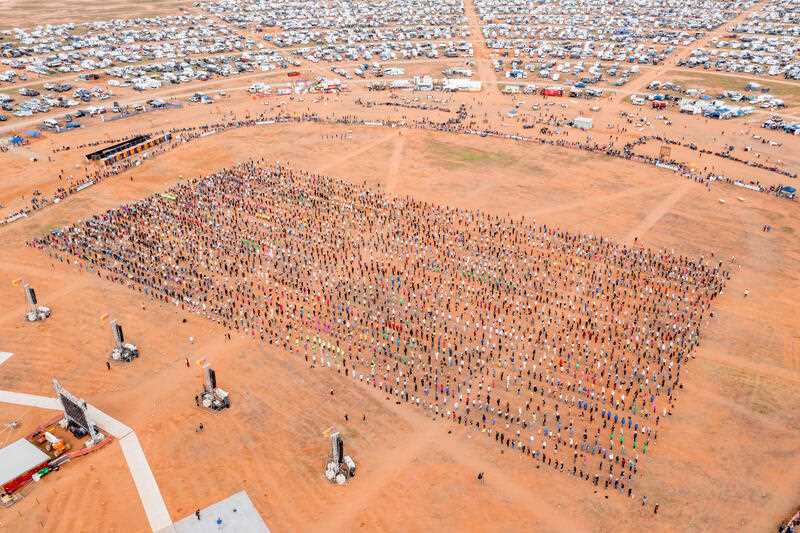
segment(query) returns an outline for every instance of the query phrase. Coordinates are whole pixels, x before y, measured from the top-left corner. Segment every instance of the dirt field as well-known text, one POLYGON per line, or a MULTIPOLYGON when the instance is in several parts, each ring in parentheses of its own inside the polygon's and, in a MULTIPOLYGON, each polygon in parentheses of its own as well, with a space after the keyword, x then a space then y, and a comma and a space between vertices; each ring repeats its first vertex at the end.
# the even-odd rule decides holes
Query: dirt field
MULTIPOLYGON (((0 368, 0 388, 49 395, 51 376, 136 430, 174 520, 244 487, 273 531, 364 528, 394 531, 440 529, 572 531, 709 530, 761 530, 771 527, 797 503, 800 448, 794 428, 800 421, 800 359, 795 328, 799 218, 796 205, 746 191, 707 190, 672 174, 570 150, 524 146, 514 142, 377 128, 353 128, 351 141, 325 141, 332 128, 305 125, 236 130, 189 144, 2 230, 0 298, 12 304, 0 321, 4 349, 16 354, 0 368), (389 401, 328 371, 309 370, 292 356, 240 337, 227 342, 220 327, 63 264, 53 264, 23 243, 49 229, 166 188, 180 176, 196 175, 252 157, 263 157, 349 179, 379 183, 395 194, 505 214, 533 216, 541 222, 665 248, 692 255, 735 256, 740 267, 717 305, 673 415, 665 424, 639 487, 662 506, 657 518, 640 510, 638 503, 613 495, 607 500, 586 485, 500 451, 389 401), (322 432, 333 425, 342 430, 361 474, 345 489, 334 489, 319 476, 327 445, 322 432), (191 400, 200 384, 200 367, 183 365, 186 356, 214 361, 221 384, 233 394, 233 409, 217 416, 195 410, 191 400), (132 366, 107 371, 103 364, 112 339, 100 317, 107 312, 120 319, 144 355, 132 366), (23 297, 9 281, 21 277, 33 284, 55 315, 43 325, 22 324, 23 297), (342 420, 344 412, 367 414, 367 422, 342 420), (485 485, 474 482, 475 471, 486 471, 485 485), (192 427, 203 421, 206 432, 197 436, 192 427), (759 229, 768 222, 776 229, 767 235, 759 229)), ((14 530, 75 530, 145 528, 144 518, 118 447, 114 445, 44 480, 35 493, 0 519, 14 530), (86 483, 95 483, 97 495, 87 498, 86 483)))

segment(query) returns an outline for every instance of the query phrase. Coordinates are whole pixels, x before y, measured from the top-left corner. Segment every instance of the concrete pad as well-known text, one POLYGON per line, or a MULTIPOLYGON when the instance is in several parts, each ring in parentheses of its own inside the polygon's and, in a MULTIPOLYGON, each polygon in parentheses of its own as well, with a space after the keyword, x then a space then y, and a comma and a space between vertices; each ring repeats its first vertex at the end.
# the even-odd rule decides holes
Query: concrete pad
POLYGON ((90 404, 88 404, 87 412, 90 418, 101 428, 117 439, 121 439, 134 431, 129 427, 108 415, 90 404))
POLYGON ((144 509, 152 531, 169 531, 172 521, 151 469, 136 434, 132 432, 120 439, 119 442, 144 509))
POLYGON ((48 397, 23 393, 8 391, 0 391, 0 402, 10 403, 19 405, 23 405, 41 408, 45 409, 60 410, 63 408, 57 398, 53 397, 48 397))
POLYGON ((0 352, 0 364, 2 364, 7 360, 14 354, 10 352, 0 352))
POLYGON ((175 523, 171 529, 166 529, 159 533, 173 532, 180 533, 209 533, 222 531, 256 533, 269 533, 270 531, 245 491, 241 491, 226 499, 200 510, 200 520, 193 514, 175 523), (222 524, 216 523, 221 518, 222 524))

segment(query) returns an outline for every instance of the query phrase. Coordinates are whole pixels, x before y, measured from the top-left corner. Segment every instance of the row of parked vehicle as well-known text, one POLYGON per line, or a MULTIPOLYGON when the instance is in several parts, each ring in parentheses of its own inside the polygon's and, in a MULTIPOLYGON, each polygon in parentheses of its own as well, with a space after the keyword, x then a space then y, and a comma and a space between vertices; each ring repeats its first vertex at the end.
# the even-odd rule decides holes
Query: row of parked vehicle
POLYGON ((18 117, 28 117, 38 113, 46 113, 55 108, 72 108, 84 103, 89 103, 95 99, 105 100, 111 97, 112 93, 100 87, 80 87, 73 89, 71 84, 60 82, 58 83, 44 83, 42 90, 47 93, 30 87, 23 87, 17 90, 19 95, 29 99, 17 102, 15 97, 8 94, 0 93, 0 109, 9 112, 18 117), (72 97, 65 96, 63 93, 73 90, 72 97))
POLYGON ((203 9, 240 28, 261 31, 271 28, 278 28, 284 32, 303 32, 313 29, 324 29, 334 34, 344 34, 351 29, 380 28, 405 28, 410 27, 423 31, 430 29, 460 28, 467 25, 463 0, 399 0, 371 2, 353 2, 349 0, 331 0, 324 2, 313 0, 211 0, 198 3, 203 9))
POLYGON ((514 57, 547 57, 559 59, 577 59, 640 64, 659 64, 676 51, 676 45, 688 46, 755 4, 754 0, 690 0, 679 2, 665 2, 658 0, 539 0, 533 4, 528 0, 475 0, 475 5, 481 19, 483 36, 487 47, 498 50, 513 50, 514 57))
POLYGON ((763 2, 758 10, 748 15, 746 20, 736 25, 732 30, 737 33, 746 34, 776 35, 800 37, 800 7, 796 0, 768 0, 763 2))
POLYGON ((761 126, 766 129, 782 131, 789 134, 796 135, 800 135, 800 123, 796 122, 786 122, 781 116, 773 115, 766 121, 761 126))
POLYGON ((738 36, 732 35, 725 39, 716 40, 711 48, 699 48, 692 50, 690 56, 680 61, 679 66, 726 72, 760 75, 796 80, 800 80, 800 40, 790 37, 774 37, 760 38, 753 36, 738 36))
POLYGON ((114 78, 107 83, 114 87, 130 87, 138 91, 157 89, 166 84, 179 84, 194 81, 206 81, 214 78, 234 76, 241 73, 261 71, 265 72, 297 66, 299 62, 284 58, 280 53, 274 50, 260 50, 255 52, 192 58, 170 61, 150 63, 134 66, 116 67, 106 70, 107 75, 114 78))
MULTIPOLYGON (((0 43, 0 62, 15 70, 44 75, 59 73, 82 72, 105 69, 121 65, 181 57, 226 53, 254 49, 257 42, 210 18, 197 15, 181 15, 172 17, 161 17, 41 26, 31 29, 16 28, 9 32, 10 41, 0 43)), ((13 81, 13 76, 6 71, 0 81, 13 81)))
POLYGON ((322 62, 425 59, 443 57, 468 57, 473 55, 472 44, 466 39, 470 36, 462 0, 397 0, 377 2, 355 2, 340 0, 321 2, 314 0, 282 0, 266 2, 262 0, 212 0, 198 5, 237 27, 263 33, 264 41, 313 63, 322 62))
POLYGON ((759 9, 748 15, 746 19, 731 28, 732 33, 713 41, 710 47, 693 50, 691 56, 682 64, 686 67, 776 77, 793 80, 800 80, 800 4, 795 0, 765 0, 759 9))

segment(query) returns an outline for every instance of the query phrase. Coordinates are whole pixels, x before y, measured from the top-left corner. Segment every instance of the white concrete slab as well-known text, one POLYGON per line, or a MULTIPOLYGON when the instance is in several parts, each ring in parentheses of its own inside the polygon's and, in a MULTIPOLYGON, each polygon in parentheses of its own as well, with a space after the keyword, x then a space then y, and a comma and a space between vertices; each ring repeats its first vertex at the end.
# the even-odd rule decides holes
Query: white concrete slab
POLYGON ((54 397, 48 397, 23 393, 8 391, 0 391, 0 402, 36 407, 44 409, 61 410, 62 407, 59 401, 54 397))
POLYGON ((13 354, 14 353, 8 352, 0 352, 0 364, 2 364, 10 358, 13 354))
POLYGON ((4 484, 16 478, 25 472, 37 467, 50 460, 49 456, 42 451, 34 444, 23 438, 22 438, 0 449, 0 483, 4 484))
POLYGON ((172 525, 172 521, 151 469, 138 439, 135 433, 131 432, 119 440, 123 453, 135 485, 138 492, 152 531, 158 531, 167 530, 172 525))
POLYGON ((134 431, 129 427, 108 415, 90 404, 86 404, 88 405, 87 413, 88 411, 89 416, 99 427, 118 439, 121 439, 134 431))
POLYGON ((217 533, 221 531, 227 531, 233 533, 270 533, 269 529, 245 491, 241 491, 226 499, 200 510, 199 521, 194 513, 172 525, 172 529, 168 528, 158 533, 217 533))

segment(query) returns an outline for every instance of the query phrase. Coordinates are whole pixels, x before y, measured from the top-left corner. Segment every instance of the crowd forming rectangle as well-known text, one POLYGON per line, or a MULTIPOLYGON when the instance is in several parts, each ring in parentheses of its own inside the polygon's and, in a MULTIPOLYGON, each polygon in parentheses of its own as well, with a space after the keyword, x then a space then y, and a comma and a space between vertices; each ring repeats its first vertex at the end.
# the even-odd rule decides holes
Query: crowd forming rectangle
POLYGON ((720 262, 619 244, 601 236, 573 233, 529 219, 516 219, 396 197, 341 180, 249 163, 177 185, 166 192, 94 217, 33 242, 61 261, 75 262, 159 300, 180 305, 240 333, 290 351, 308 366, 328 368, 383 391, 395 400, 421 409, 449 424, 483 434, 533 460, 631 495, 639 469, 683 386, 682 371, 700 339, 701 324, 728 277, 720 262))

